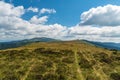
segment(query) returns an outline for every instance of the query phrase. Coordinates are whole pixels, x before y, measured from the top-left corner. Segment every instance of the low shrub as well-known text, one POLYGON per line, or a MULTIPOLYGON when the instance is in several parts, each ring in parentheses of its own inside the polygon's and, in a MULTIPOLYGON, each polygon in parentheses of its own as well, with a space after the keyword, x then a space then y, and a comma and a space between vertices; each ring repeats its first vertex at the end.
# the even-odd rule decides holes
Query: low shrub
POLYGON ((63 57, 62 62, 68 63, 69 64, 74 63, 74 58, 72 58, 66 57, 68 58, 64 58, 63 57))
POLYGON ((112 78, 114 80, 120 80, 120 74, 118 73, 111 73, 110 78, 112 78))
POLYGON ((85 69, 89 68, 92 68, 93 65, 86 59, 84 58, 82 58, 79 63, 80 67, 83 68, 87 68, 85 69))
POLYGON ((43 79, 44 80, 58 80, 58 75, 49 73, 50 74, 46 74, 43 79))
POLYGON ((100 80, 100 78, 96 76, 90 75, 88 75, 86 79, 87 80, 100 80))

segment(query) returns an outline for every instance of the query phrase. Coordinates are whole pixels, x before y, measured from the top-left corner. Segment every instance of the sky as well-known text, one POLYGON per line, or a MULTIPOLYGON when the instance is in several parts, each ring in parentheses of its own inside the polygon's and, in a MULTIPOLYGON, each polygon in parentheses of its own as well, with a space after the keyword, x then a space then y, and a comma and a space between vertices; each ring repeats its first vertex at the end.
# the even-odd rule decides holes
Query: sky
POLYGON ((1 35, 0 41, 6 41, 19 40, 37 37, 46 37, 58 39, 67 40, 80 39, 84 39, 93 41, 110 42, 120 42, 120 1, 118 0, 69 0, 0 0, 0 37, 1 35))

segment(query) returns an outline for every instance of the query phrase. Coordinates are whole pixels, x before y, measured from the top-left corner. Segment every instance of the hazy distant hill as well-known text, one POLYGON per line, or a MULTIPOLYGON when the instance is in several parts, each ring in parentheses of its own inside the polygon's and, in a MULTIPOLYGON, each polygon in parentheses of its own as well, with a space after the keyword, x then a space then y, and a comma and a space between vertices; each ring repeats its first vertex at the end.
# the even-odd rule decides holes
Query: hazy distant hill
POLYGON ((5 50, 0 50, 0 80, 120 80, 120 51, 104 49, 104 48, 97 47, 93 45, 86 43, 83 41, 64 41, 62 42, 39 42, 30 44, 17 48, 5 50))
MULTIPOLYGON (((36 38, 21 40, 17 41, 5 42, 0 42, 0 51, 2 49, 6 49, 20 47, 31 43, 40 42, 56 42, 57 41, 58 42, 63 40, 58 40, 50 38, 42 37, 40 38, 36 38)), ((97 42, 85 40, 79 40, 81 41, 95 45, 99 47, 101 47, 109 49, 113 49, 120 50, 120 43, 114 43, 106 42, 108 43, 104 42, 97 42)))
POLYGON ((116 43, 108 42, 99 42, 89 41, 85 40, 85 42, 86 42, 96 45, 96 46, 105 48, 110 49, 115 49, 120 50, 120 43, 116 43))
POLYGON ((58 41, 60 41, 55 39, 42 37, 40 38, 35 38, 22 40, 17 41, 5 42, 0 42, 0 49, 3 49, 14 48, 26 45, 26 44, 38 42, 47 42, 58 41))

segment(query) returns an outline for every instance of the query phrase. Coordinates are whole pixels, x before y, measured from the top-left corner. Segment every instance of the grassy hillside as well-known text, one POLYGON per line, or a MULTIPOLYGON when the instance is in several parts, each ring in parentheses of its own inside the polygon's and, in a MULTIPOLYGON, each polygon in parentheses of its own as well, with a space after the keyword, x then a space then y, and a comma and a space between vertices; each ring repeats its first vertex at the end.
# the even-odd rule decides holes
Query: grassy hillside
POLYGON ((88 44, 83 41, 68 41, 64 42, 48 42, 34 43, 27 45, 23 47, 5 50, 1 50, 0 53, 0 80, 120 80, 120 52, 115 50, 110 51, 106 49, 100 48, 93 45, 88 44))

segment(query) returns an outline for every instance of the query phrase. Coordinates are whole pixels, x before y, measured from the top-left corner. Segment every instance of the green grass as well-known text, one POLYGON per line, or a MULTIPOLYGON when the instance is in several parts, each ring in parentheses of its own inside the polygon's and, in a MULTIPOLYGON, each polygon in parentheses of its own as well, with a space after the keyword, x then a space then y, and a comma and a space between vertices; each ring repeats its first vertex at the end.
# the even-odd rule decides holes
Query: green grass
POLYGON ((90 45, 86 43, 78 41, 68 41, 64 42, 58 42, 34 43, 18 48, 11 49, 5 50, 1 50, 0 53, 0 80, 120 80, 120 51, 111 51, 106 49, 95 47, 94 45, 90 45))

